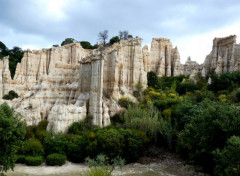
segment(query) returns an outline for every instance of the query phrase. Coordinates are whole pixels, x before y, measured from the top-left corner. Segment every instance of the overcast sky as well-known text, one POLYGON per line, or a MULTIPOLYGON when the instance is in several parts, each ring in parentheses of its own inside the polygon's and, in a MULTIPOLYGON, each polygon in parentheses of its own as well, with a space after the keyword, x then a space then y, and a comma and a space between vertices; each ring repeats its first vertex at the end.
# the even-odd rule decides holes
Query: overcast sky
POLYGON ((143 38, 143 44, 151 45, 152 38, 162 37, 171 39, 173 46, 177 46, 179 50, 181 58, 183 64, 189 56, 200 63, 204 61, 206 55, 210 53, 212 45, 212 41, 214 37, 223 37, 234 34, 240 38, 240 0, 0 0, 0 40, 10 48, 14 46, 19 46, 25 49, 29 48, 34 49, 46 48, 50 47, 54 44, 60 44, 64 39, 69 37, 81 41, 85 40, 95 44, 98 40, 97 34, 105 29, 109 30, 109 36, 113 36, 118 35, 119 30, 128 30, 130 34, 143 38))

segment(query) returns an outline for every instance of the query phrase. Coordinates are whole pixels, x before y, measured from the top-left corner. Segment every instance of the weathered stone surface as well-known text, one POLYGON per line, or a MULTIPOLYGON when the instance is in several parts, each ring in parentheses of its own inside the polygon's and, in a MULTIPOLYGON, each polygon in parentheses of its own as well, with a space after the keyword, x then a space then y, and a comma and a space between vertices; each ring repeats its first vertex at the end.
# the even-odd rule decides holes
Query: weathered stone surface
POLYGON ((153 38, 150 50, 145 45, 142 49, 142 39, 138 38, 123 40, 111 46, 92 50, 83 49, 78 43, 71 44, 60 47, 34 51, 26 50, 23 59, 17 66, 16 73, 13 80, 11 78, 8 63, 8 56, 0 61, 0 102, 4 102, 1 98, 11 90, 17 91, 20 97, 11 101, 7 101, 26 121, 30 125, 36 124, 46 118, 49 122, 48 128, 56 132, 61 131, 65 132, 72 123, 80 120, 84 120, 87 114, 93 115, 93 124, 100 126, 105 126, 110 124, 110 117, 122 110, 116 101, 123 96, 128 97, 134 100, 133 93, 136 89, 136 84, 142 84, 144 89, 147 85, 147 72, 153 70, 160 76, 166 76, 189 75, 192 79, 196 73, 201 71, 204 76, 214 69, 218 73, 229 71, 235 71, 239 69, 240 55, 240 45, 236 43, 236 36, 231 36, 226 38, 218 38, 214 39, 212 52, 207 57, 203 65, 198 64, 189 57, 184 65, 180 63, 180 55, 176 46, 174 49, 169 39, 159 38, 153 38))
MULTIPOLYGON (((175 48, 172 47, 172 44, 169 39, 161 38, 153 38, 150 51, 150 55, 148 58, 147 63, 148 67, 148 71, 152 71, 151 70, 156 72, 158 76, 174 76, 181 74, 180 56, 179 55, 177 47, 175 48)), ((144 53, 146 53, 146 49, 144 49, 144 53)), ((145 57, 146 59, 146 54, 145 57)))
POLYGON ((202 75, 206 75, 214 71, 218 74, 225 72, 239 71, 240 67, 240 44, 236 44, 236 40, 237 36, 236 35, 232 35, 224 38, 215 38, 213 41, 213 45, 211 53, 207 56, 204 62, 202 70, 202 75))

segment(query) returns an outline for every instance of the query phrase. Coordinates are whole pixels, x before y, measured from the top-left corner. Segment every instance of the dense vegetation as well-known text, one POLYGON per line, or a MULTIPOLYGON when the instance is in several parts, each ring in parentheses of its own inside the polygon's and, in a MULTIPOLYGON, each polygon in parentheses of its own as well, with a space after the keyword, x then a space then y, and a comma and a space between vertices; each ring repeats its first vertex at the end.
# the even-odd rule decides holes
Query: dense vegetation
POLYGON ((188 163, 201 166, 207 172, 217 176, 237 176, 240 172, 239 166, 240 160, 239 152, 240 144, 240 72, 226 73, 220 75, 210 74, 211 84, 208 84, 206 80, 198 73, 192 81, 187 76, 167 77, 159 77, 153 72, 148 72, 148 89, 142 90, 142 85, 136 85, 136 90, 134 94, 139 103, 132 102, 129 98, 123 97, 119 99, 119 104, 127 109, 123 114, 112 116, 112 125, 104 128, 91 125, 91 116, 89 115, 84 122, 76 122, 72 124, 66 134, 47 132, 46 129, 48 122, 43 120, 36 126, 27 126, 24 141, 18 149, 17 158, 16 162, 31 165, 41 165, 45 159, 47 165, 62 165, 67 160, 78 163, 86 160, 91 162, 102 159, 107 167, 93 167, 84 175, 93 175, 97 173, 105 175, 111 175, 111 168, 117 158, 121 161, 128 163, 137 161, 141 156, 148 155, 148 149, 152 146, 163 148, 181 155, 188 163))

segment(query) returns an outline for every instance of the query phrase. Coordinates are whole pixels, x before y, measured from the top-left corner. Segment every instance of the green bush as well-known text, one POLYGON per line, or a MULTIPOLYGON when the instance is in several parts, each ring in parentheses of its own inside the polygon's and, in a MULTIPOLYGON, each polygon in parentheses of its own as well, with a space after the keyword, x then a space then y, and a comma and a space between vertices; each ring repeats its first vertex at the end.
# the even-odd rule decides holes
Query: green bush
POLYGON ((94 167, 96 168, 92 168, 89 170, 80 175, 81 176, 111 176, 113 175, 109 172, 108 168, 104 167, 94 167))
POLYGON ((39 122, 37 126, 38 129, 41 130, 46 130, 47 128, 47 126, 49 122, 47 120, 43 120, 39 122))
POLYGON ((127 162, 133 162, 138 160, 142 155, 144 148, 144 142, 142 138, 138 132, 128 129, 120 129, 119 132, 123 135, 124 139, 123 157, 124 158, 125 158, 127 162))
POLYGON ((73 136, 68 138, 67 149, 67 156, 69 160, 76 163, 80 163, 84 161, 85 157, 87 157, 86 149, 87 145, 87 139, 85 137, 81 136, 73 136))
POLYGON ((54 153, 64 154, 64 155, 66 154, 67 146, 67 140, 66 140, 64 135, 61 133, 54 134, 50 132, 49 132, 44 139, 44 150, 46 155, 48 155, 54 153))
POLYGON ((25 156, 23 155, 17 155, 16 162, 14 163, 23 163, 21 164, 25 163, 25 156))
POLYGON ((111 159, 112 159, 118 156, 122 156, 123 155, 124 141, 124 136, 116 129, 110 128, 105 128, 98 131, 96 137, 98 144, 99 151, 100 151, 111 159))
POLYGON ((124 117, 124 119, 126 127, 132 129, 138 129, 145 132, 150 139, 155 138, 156 138, 158 130, 158 126, 159 112, 153 107, 144 108, 136 107, 131 107, 125 112, 124 117))
POLYGON ((129 106, 133 106, 134 104, 130 99, 125 97, 121 97, 118 101, 118 102, 121 107, 128 108, 129 106))
POLYGON ((151 71, 147 73, 147 81, 148 87, 157 88, 158 88, 159 84, 159 80, 157 74, 153 71, 151 71))
POLYGON ((21 154, 32 156, 40 156, 44 155, 44 152, 43 147, 40 141, 36 139, 31 139, 26 141, 25 141, 20 149, 21 154))
POLYGON ((5 95, 4 94, 3 99, 8 100, 13 100, 14 98, 18 98, 19 97, 17 93, 14 91, 12 90, 8 92, 9 93, 5 95))
MULTIPOLYGON (((190 122, 185 125, 184 130, 181 131, 178 136, 178 148, 181 152, 181 153, 186 155, 188 159, 205 167, 205 169, 213 169, 214 164, 213 161, 213 157, 212 153, 215 149, 224 147, 228 138, 234 135, 240 135, 240 107, 224 103, 205 100, 197 105, 193 106, 190 122)), ((188 112, 187 117, 188 118, 190 114, 188 112)))
POLYGON ((240 161, 240 137, 233 136, 229 139, 228 139, 226 147, 222 150, 222 151, 218 149, 213 152, 215 163, 216 161, 216 166, 214 170, 214 174, 217 176, 239 176, 240 174, 240 169, 239 165, 240 161))
POLYGON ((27 156, 26 158, 25 156, 25 161, 26 165, 31 166, 38 166, 42 164, 43 162, 43 157, 39 156, 27 156))
POLYGON ((53 153, 55 154, 51 154, 46 157, 46 164, 52 166, 57 166, 55 165, 63 166, 61 165, 65 164, 66 160, 66 156, 61 154, 53 153))
POLYGON ((114 44, 115 43, 120 42, 120 38, 117 36, 113 37, 110 39, 110 44, 114 44))
POLYGON ((37 129, 37 126, 26 126, 26 129, 25 140, 28 139, 34 139, 35 138, 35 134, 37 129))

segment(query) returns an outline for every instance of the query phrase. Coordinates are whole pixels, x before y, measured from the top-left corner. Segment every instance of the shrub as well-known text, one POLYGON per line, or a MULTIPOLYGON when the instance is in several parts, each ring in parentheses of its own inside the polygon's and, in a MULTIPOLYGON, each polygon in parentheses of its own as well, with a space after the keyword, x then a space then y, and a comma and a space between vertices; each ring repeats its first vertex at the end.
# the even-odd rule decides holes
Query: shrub
POLYGON ((47 128, 47 126, 49 122, 47 120, 43 120, 39 122, 37 126, 38 129, 42 130, 46 130, 47 128))
MULTIPOLYGON (((178 149, 187 156, 187 158, 197 163, 203 165, 207 169, 213 168, 213 158, 212 151, 218 148, 223 148, 225 145, 228 138, 234 135, 240 135, 240 113, 239 108, 234 105, 231 105, 224 103, 205 100, 204 101, 193 107, 190 122, 184 126, 184 130, 179 133, 178 144, 178 149)), ((188 117, 191 114, 187 114, 188 117)))
POLYGON ((67 142, 63 134, 61 133, 54 134, 50 132, 51 133, 47 133, 46 137, 44 139, 44 146, 45 154, 48 155, 54 153, 64 154, 64 155, 66 154, 67 146, 67 142))
POLYGON ((119 42, 120 42, 120 38, 118 36, 114 36, 116 37, 112 37, 110 40, 110 43, 113 44, 119 42))
POLYGON ((25 141, 20 149, 20 152, 25 155, 36 156, 41 156, 45 153, 44 152, 42 145, 39 140, 35 139, 32 139, 25 141))
POLYGON ((35 134, 37 127, 35 126, 26 126, 26 130, 25 139, 31 139, 35 138, 35 134))
POLYGON ((38 166, 42 164, 43 162, 43 157, 41 156, 29 156, 25 157, 25 159, 26 165, 31 166, 38 166))
POLYGON ((111 174, 115 167, 118 166, 122 167, 125 163, 125 162, 126 161, 119 157, 117 157, 111 160, 106 156, 102 154, 99 155, 95 158, 97 159, 90 159, 89 157, 85 159, 87 163, 91 169, 87 173, 94 176, 99 174, 105 176, 111 176, 111 174))
POLYGON ((8 92, 9 93, 5 95, 4 94, 3 99, 7 100, 11 100, 15 98, 18 98, 19 97, 17 93, 14 91, 12 90, 8 92))
POLYGON ((144 142, 142 138, 138 132, 128 129, 120 129, 119 132, 123 135, 124 139, 123 157, 124 158, 125 158, 127 162, 133 162, 140 158, 142 155, 142 154, 144 147, 144 142))
POLYGON ((54 166, 58 165, 61 166, 64 164, 65 164, 66 160, 66 156, 61 154, 53 153, 55 154, 51 154, 46 157, 46 161, 47 165, 54 166))
POLYGON ((112 176, 112 174, 108 172, 110 171, 105 167, 95 167, 97 168, 92 168, 79 176, 112 176))
POLYGON ((133 106, 134 104, 130 99, 125 97, 121 97, 118 101, 118 102, 121 107, 128 108, 129 106, 133 106))
POLYGON ((100 151, 111 159, 112 159, 118 156, 122 156, 123 155, 124 139, 123 135, 116 129, 111 129, 105 128, 98 131, 96 137, 98 144, 99 151, 100 151))
POLYGON ((23 163, 21 164, 25 163, 25 156, 23 155, 17 155, 16 162, 17 163, 23 163))
POLYGON ((240 174, 240 169, 239 165, 240 161, 240 137, 233 136, 229 139, 228 139, 226 147, 222 150, 222 151, 218 149, 213 152, 215 163, 216 161, 216 166, 214 170, 214 174, 217 176, 239 176, 240 174))
POLYGON ((158 127, 159 113, 154 107, 150 106, 148 108, 132 107, 131 107, 125 112, 124 117, 126 127, 132 129, 137 129, 142 131, 145 132, 150 139, 156 139, 158 131, 158 127))
POLYGON ((85 158, 87 155, 86 151, 87 141, 85 137, 81 136, 73 136, 68 138, 67 149, 67 156, 70 161, 78 163, 83 162, 85 158))
POLYGON ((148 87, 157 88, 158 88, 159 82, 157 74, 153 71, 151 71, 147 73, 147 81, 148 87))

